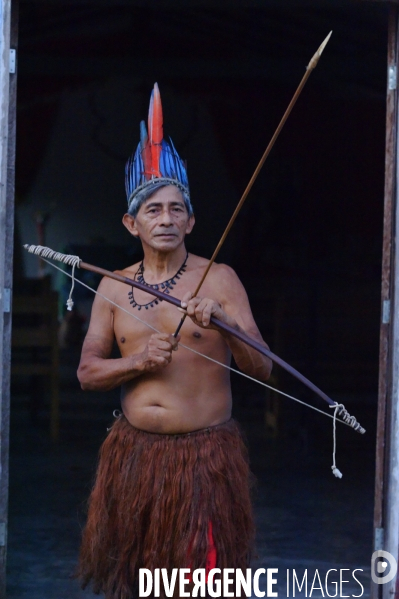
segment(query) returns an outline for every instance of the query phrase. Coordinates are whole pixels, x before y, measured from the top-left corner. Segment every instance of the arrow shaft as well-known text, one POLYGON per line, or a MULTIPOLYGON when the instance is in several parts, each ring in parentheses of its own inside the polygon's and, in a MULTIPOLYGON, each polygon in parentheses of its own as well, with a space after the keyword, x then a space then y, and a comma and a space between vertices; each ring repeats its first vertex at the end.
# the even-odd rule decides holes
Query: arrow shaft
MULTIPOLYGON (((213 264, 245 201, 250 191, 278 137, 311 73, 316 66, 321 54, 331 35, 331 32, 312 58, 307 67, 306 71, 293 96, 281 120, 255 170, 243 193, 241 198, 234 211, 219 242, 216 247, 210 260, 200 280, 194 293, 193 297, 197 296, 208 273, 213 264)), ((174 334, 176 338, 185 320, 186 316, 184 314, 174 334)))
POLYGON ((194 296, 197 295, 208 273, 227 237, 250 191, 278 137, 300 94, 312 70, 307 70, 304 75, 301 82, 298 87, 277 128, 267 147, 243 193, 241 198, 235 209, 217 246, 199 282, 195 291, 194 296))

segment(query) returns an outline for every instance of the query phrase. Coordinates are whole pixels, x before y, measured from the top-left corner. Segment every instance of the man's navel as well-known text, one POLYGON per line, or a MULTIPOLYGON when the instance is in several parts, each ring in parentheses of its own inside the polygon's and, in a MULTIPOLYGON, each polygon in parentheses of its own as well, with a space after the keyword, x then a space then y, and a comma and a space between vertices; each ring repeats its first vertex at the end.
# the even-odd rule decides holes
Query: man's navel
POLYGON ((198 331, 194 331, 196 332, 193 332, 193 336, 196 338, 198 338, 198 339, 202 337, 201 333, 198 332, 198 331))

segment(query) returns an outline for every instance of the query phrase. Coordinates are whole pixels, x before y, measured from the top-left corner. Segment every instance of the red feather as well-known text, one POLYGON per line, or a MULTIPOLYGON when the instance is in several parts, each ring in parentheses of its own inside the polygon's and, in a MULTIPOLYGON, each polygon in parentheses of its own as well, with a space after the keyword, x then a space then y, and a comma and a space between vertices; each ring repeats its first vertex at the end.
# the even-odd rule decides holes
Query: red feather
POLYGON ((151 160, 151 149, 149 144, 147 140, 145 147, 142 151, 142 156, 144 167, 144 173, 147 180, 151 177, 152 173, 151 160))
POLYGON ((154 90, 153 90, 150 97, 149 111, 148 116, 148 134, 150 146, 152 143, 152 129, 153 109, 153 104, 154 90))
POLYGON ((161 99, 158 84, 155 83, 153 92, 150 103, 149 122, 149 135, 151 150, 152 172, 155 177, 162 177, 161 173, 159 169, 160 157, 162 148, 163 132, 163 119, 161 99))

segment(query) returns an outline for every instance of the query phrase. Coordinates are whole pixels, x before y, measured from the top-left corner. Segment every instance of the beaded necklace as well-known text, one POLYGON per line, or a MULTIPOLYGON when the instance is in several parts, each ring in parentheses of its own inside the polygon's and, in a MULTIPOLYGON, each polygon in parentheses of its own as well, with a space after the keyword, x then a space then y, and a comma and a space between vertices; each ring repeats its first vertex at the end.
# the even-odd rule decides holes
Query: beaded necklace
MULTIPOLYGON (((156 284, 150 284, 145 281, 144 276, 144 264, 142 260, 136 273, 133 279, 145 285, 151 289, 163 291, 165 293, 170 294, 170 292, 176 284, 176 279, 180 279, 180 276, 186 271, 188 256, 188 251, 183 263, 174 276, 164 282, 156 284)), ((135 300, 134 295, 133 286, 128 293, 129 301, 133 308, 137 307, 139 311, 143 307, 146 309, 153 307, 163 300, 156 298, 144 304, 140 304, 135 300)))

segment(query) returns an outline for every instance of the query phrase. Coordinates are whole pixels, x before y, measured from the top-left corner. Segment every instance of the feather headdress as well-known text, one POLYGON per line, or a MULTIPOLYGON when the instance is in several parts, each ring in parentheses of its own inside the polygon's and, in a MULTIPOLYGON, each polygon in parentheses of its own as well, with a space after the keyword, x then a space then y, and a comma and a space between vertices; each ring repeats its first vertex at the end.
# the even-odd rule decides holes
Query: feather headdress
POLYGON ((186 168, 175 148, 171 139, 167 143, 163 138, 163 119, 161 99, 157 83, 155 83, 150 100, 148 120, 148 134, 144 120, 140 124, 140 141, 135 152, 127 162, 125 170, 125 181, 129 213, 139 208, 142 202, 151 190, 151 186, 155 186, 154 191, 160 186, 169 184, 177 186, 182 192, 188 212, 192 214, 186 168))

